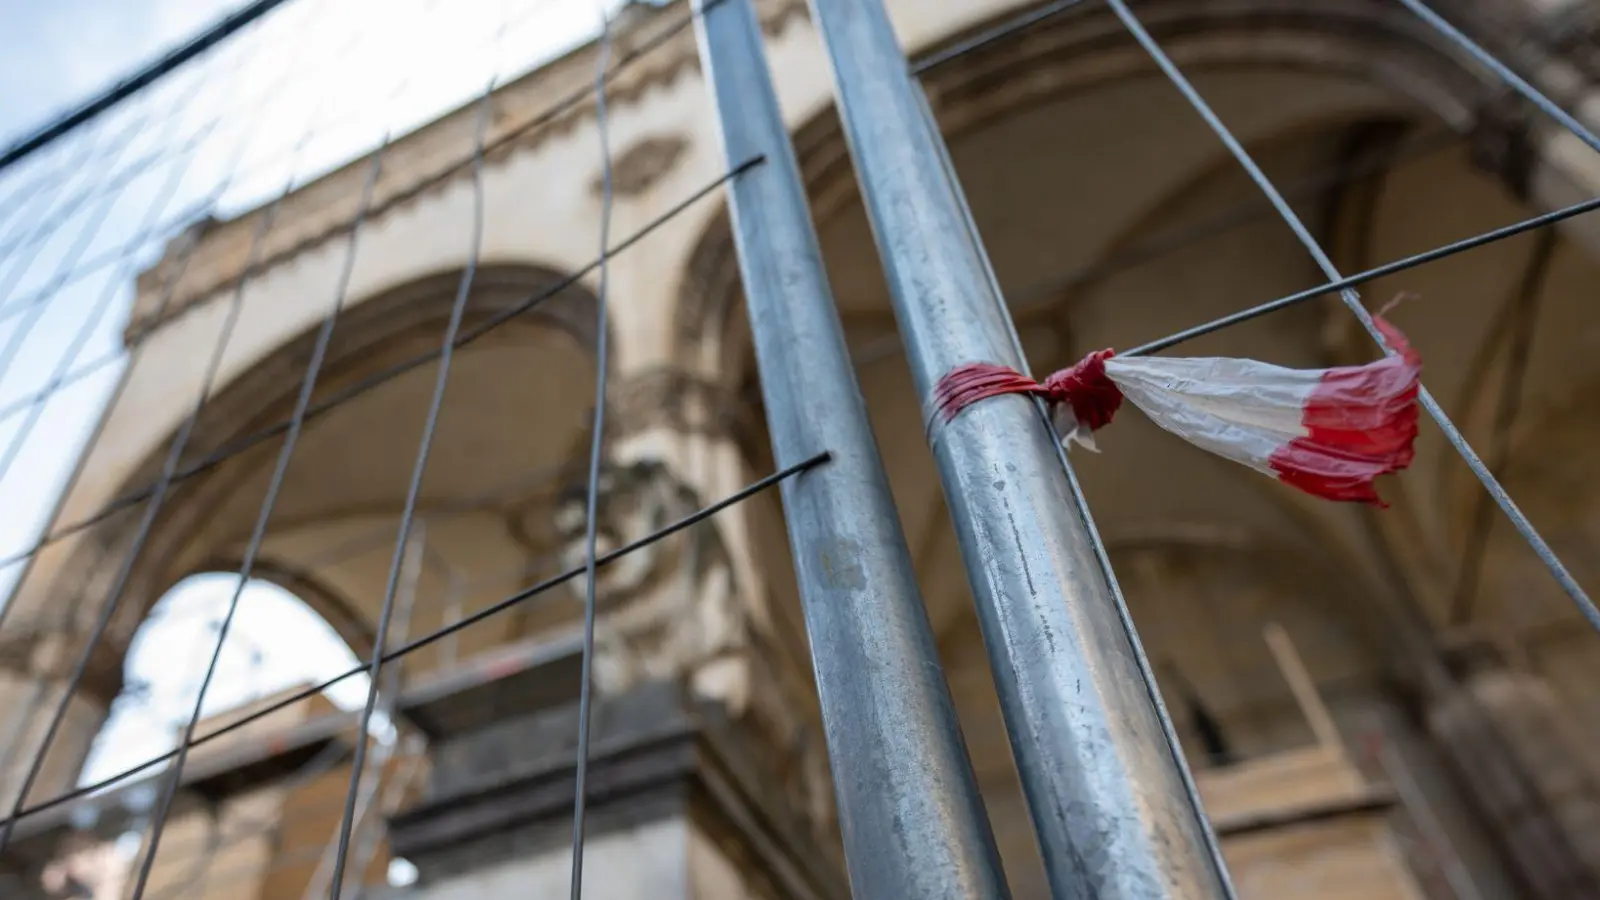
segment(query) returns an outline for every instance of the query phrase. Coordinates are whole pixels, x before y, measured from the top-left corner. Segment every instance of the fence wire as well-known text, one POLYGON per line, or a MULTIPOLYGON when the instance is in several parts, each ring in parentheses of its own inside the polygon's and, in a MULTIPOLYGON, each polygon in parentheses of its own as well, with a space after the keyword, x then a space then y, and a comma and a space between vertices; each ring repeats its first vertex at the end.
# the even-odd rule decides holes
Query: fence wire
MULTIPOLYGON (((44 549, 143 505, 142 512, 53 706, 41 681, 21 718, 30 724, 48 708, 46 724, 8 814, 0 820, 0 854, 23 821, 158 772, 158 792, 132 889, 132 900, 145 898, 164 828, 173 813, 190 751, 362 675, 369 680, 350 744, 350 778, 332 851, 327 897, 337 900, 346 889, 374 723, 397 681, 384 679, 385 667, 581 577, 585 584, 570 896, 581 898, 599 569, 829 460, 827 451, 785 468, 623 547, 597 554, 597 511, 606 436, 609 262, 764 159, 744 160, 616 242, 611 237, 614 194, 607 93, 619 75, 693 23, 687 14, 617 53, 611 20, 602 6, 594 82, 557 99, 516 129, 493 134, 493 97, 522 61, 507 60, 506 35, 553 2, 501 3, 499 20, 477 49, 493 58, 490 75, 473 101, 473 144, 466 155, 446 161, 402 194, 378 196, 386 149, 413 122, 394 111, 362 158, 366 173, 356 211, 330 228, 343 243, 340 276, 303 373, 291 414, 185 463, 187 447, 217 384, 250 285, 281 256, 268 245, 283 201, 321 172, 309 157, 339 114, 332 92, 321 92, 291 142, 263 141, 257 133, 266 115, 234 123, 228 114, 272 97, 298 73, 297 55, 263 91, 236 95, 260 62, 254 56, 287 16, 304 35, 332 8, 331 0, 259 0, 58 120, 0 150, 0 324, 15 321, 0 348, 0 381, 29 358, 36 331, 76 286, 103 277, 59 357, 43 367, 44 383, 0 400, 0 426, 21 419, 0 447, 0 483, 12 472, 58 396, 127 361, 116 347, 81 361, 127 298, 127 285, 178 231, 246 196, 258 217, 245 265, 229 290, 228 311, 188 414, 175 429, 157 478, 77 520, 52 526, 20 551, 0 558, 0 570, 26 570, 44 549), (411 639, 394 621, 410 619, 406 567, 413 551, 419 499, 456 352, 590 277, 597 279, 595 395, 588 450, 583 563, 411 639), (430 363, 438 366, 407 487, 390 558, 370 659, 212 730, 201 732, 205 703, 246 586, 251 579, 296 447, 308 422, 430 363), (177 746, 99 780, 31 803, 30 793, 109 628, 163 505, 178 485, 281 437, 271 475, 177 746), (485 159, 588 102, 595 104, 602 176, 598 253, 584 266, 473 326, 464 321, 483 252, 485 159), (465 263, 439 344, 315 400, 319 375, 348 294, 362 230, 373 217, 462 172, 469 178, 472 204, 465 263), (207 188, 185 201, 182 190, 202 149, 231 136, 231 147, 207 188), (136 226, 120 238, 101 235, 113 209, 129 197, 145 200, 136 226), (277 187, 262 193, 259 183, 275 176, 277 187)), ((1456 145, 1453 133, 1427 134, 1404 145, 1286 187, 1276 186, 1123 0, 1104 1, 1266 198, 1022 293, 1012 308, 1047 303, 1064 288, 1100 279, 1271 213, 1292 230, 1327 281, 1123 351, 1124 355, 1148 354, 1333 293, 1376 338, 1356 288, 1382 278, 1600 210, 1596 197, 1350 275, 1339 271, 1287 198, 1320 191, 1456 145)), ((1499 508, 1588 622, 1600 631, 1600 611, 1501 485, 1507 448, 1497 443, 1485 462, 1425 389, 1420 401, 1486 491, 1474 514, 1470 547, 1483 550, 1493 505, 1499 508)), ((1419 0, 1397 0, 1429 28, 1598 153, 1600 137, 1419 0)), ((1055 0, 909 64, 918 76, 972 53, 993 51, 1056 15, 1088 5, 1081 0, 1055 0)), ((1467 617, 1479 577, 1476 551, 1464 560, 1455 587, 1457 621, 1467 617)), ((198 241, 184 247, 157 303, 156 319, 172 304, 198 241)), ((343 758, 331 750, 300 768, 290 781, 307 782, 332 770, 343 758)), ((1523 294, 1534 297, 1554 242, 1545 230, 1523 294)), ((1515 415, 1522 364, 1512 367, 1498 421, 1515 415)), ((0 769, 8 773, 32 728, 11 728, 0 769)), ((414 0, 415 11, 384 14, 425 23, 441 13, 439 0, 414 0)), ((890 338, 855 350, 858 365, 896 351, 898 343, 890 338)), ((1165 727, 1173 730, 1141 649, 1140 665, 1165 727)), ((360 28, 333 48, 336 57, 375 37, 360 28)), ((407 70, 388 98, 397 105, 417 86, 407 70)), ((1516 320, 1521 359, 1533 326, 1529 318, 1516 320)), ((1095 533, 1097 558, 1114 586, 1109 557, 1095 533)), ((250 832, 212 836, 209 853, 250 832)), ((65 479, 69 492, 83 470, 81 460, 65 479)), ((84 610, 72 607, 66 621, 79 622, 84 610)))

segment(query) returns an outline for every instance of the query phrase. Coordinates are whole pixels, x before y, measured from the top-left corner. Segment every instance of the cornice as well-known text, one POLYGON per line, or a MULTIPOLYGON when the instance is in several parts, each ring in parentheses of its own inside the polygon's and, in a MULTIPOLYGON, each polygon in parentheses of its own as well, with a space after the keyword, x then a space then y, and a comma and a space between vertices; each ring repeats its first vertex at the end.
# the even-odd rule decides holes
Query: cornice
MULTIPOLYGON (((382 168, 368 208, 361 210, 361 196, 374 159, 370 152, 270 203, 226 221, 207 219, 171 238, 161 260, 137 277, 135 305, 123 337, 130 347, 165 322, 235 285, 244 273, 254 278, 350 231, 352 226, 369 223, 472 177, 478 100, 474 100, 398 139, 383 150, 382 168), (264 216, 274 217, 262 249, 253 247, 264 216)), ((596 105, 590 89, 598 47, 590 42, 498 89, 493 96, 484 160, 487 166, 503 166, 511 159, 572 131, 595 116, 596 105), (549 96, 565 98, 551 105, 549 96)), ((683 2, 664 7, 630 6, 617 24, 613 40, 614 67, 606 98, 612 113, 640 103, 654 90, 669 87, 682 75, 699 70, 697 47, 683 2)), ((764 32, 776 37, 807 13, 804 0, 754 0, 764 32)))

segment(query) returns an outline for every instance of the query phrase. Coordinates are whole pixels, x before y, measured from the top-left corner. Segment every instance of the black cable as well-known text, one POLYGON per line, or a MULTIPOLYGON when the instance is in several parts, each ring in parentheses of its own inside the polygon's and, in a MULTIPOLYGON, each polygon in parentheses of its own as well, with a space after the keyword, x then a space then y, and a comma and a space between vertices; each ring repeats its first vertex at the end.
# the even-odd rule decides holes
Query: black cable
MULTIPOLYGON (((1205 99, 1148 32, 1124 0, 1106 0, 1125 27, 1272 204, 1326 278, 1339 279, 1341 275, 1314 236, 1257 163, 1205 99)), ((1436 424, 1445 437, 1592 628, 1600 633, 1600 609, 1496 478, 1424 384, 1418 384, 1418 403, 1436 424)), ((1342 302, 1379 347, 1387 349, 1386 341, 1355 291, 1347 288, 1339 293, 1342 302)))
MULTIPOLYGON (((770 474, 725 497, 647 535, 598 557, 595 566, 605 566, 627 555, 700 523, 722 511, 831 459, 831 453, 825 451, 770 474)), ((420 650, 469 627, 584 575, 588 571, 585 565, 568 569, 450 624, 384 653, 383 662, 390 662, 420 650)), ((175 748, 92 784, 80 786, 28 807, 16 810, 8 817, 0 820, 0 828, 10 829, 16 822, 110 788, 175 757, 179 751, 175 748)), ((276 712, 319 694, 353 677, 369 672, 369 664, 363 663, 316 684, 286 696, 264 707, 190 741, 189 746, 199 746, 224 736, 276 712)))
MULTIPOLYGON (((1523 382, 1527 371, 1542 298, 1557 243, 1555 231, 1547 230, 1540 233, 1526 263, 1513 305, 1509 354, 1492 427, 1492 437, 1488 455, 1490 469, 1497 479, 1503 478, 1511 450, 1511 433, 1521 407, 1523 382)), ((1453 600, 1448 619, 1453 625, 1464 625, 1472 618, 1488 542, 1494 524, 1492 504, 1486 494, 1476 494, 1468 537, 1460 561, 1453 600)))
MULTIPOLYGON (((219 200, 237 180, 243 160, 262 121, 257 118, 240 132, 222 169, 222 173, 201 203, 207 208, 219 200)), ((198 242, 187 242, 174 261, 173 274, 162 289, 156 312, 158 316, 167 308, 176 293, 177 287, 199 249, 198 242)), ((80 453, 72 474, 59 492, 56 506, 47 521, 54 521, 60 514, 88 463, 89 453, 80 453)), ((303 44, 296 44, 296 49, 287 58, 285 66, 268 87, 269 92, 278 89, 298 68, 297 64, 303 52, 303 44)), ((83 377, 99 367, 122 358, 121 352, 114 351, 89 366, 63 378, 63 383, 83 377)), ((104 408, 110 409, 127 385, 130 367, 124 369, 113 394, 104 408)), ((85 447, 91 447, 110 422, 108 416, 100 416, 85 447)), ((30 551, 22 575, 13 582, 14 590, 19 590, 35 557, 30 551)), ((0 628, 18 603, 0 604, 0 628)), ((241 61, 239 69, 233 70, 235 77, 250 64, 261 49, 259 41, 247 61, 241 61)), ((48 399, 50 391, 45 390, 23 399, 26 405, 48 399)), ((82 600, 81 594, 76 594, 68 614, 69 621, 75 618, 82 600)), ((233 105, 226 96, 221 102, 223 110, 233 105)), ((10 417, 14 404, 6 408, 3 417, 10 417)), ((319 16, 328 9, 325 5, 317 11, 319 16)), ((237 76, 230 90, 237 90, 237 76)))
MULTIPOLYGON (((175 801, 193 735, 204 712, 204 702, 219 665, 226 641, 267 531, 268 524, 285 481, 326 356, 339 315, 347 302, 362 228, 373 201, 384 157, 392 139, 392 129, 386 130, 377 148, 372 152, 335 290, 333 305, 319 327, 290 419, 286 435, 275 461, 268 485, 245 549, 235 585, 217 632, 217 639, 201 682, 174 761, 152 816, 148 845, 135 878, 131 900, 142 899, 154 866, 165 825, 175 801)), ((410 78, 403 77, 395 98, 402 93, 410 78)), ((358 756, 365 747, 365 741, 357 740, 358 756)), ((427 0, 423 14, 437 1, 427 0)), ((120 598, 113 593, 110 603, 114 606, 120 598)))
MULTIPOLYGON (((399 583, 429 456, 436 433, 462 322, 480 260, 484 230, 484 208, 483 171, 487 131, 491 117, 493 94, 498 82, 498 72, 493 73, 480 99, 476 118, 472 170, 472 222, 467 264, 460 278, 440 350, 438 370, 407 489, 379 615, 371 658, 366 668, 371 681, 360 717, 360 722, 351 775, 339 829, 329 900, 338 900, 342 892, 360 784, 364 772, 369 730, 379 690, 381 670, 399 583)), ((504 38, 504 21, 498 37, 504 38)))
MULTIPOLYGON (((1205 123, 1273 206, 1321 271, 1332 280, 1342 276, 1320 243, 1243 145, 1133 13, 1126 0, 1106 0, 1131 35, 1205 123)), ((1517 505, 1424 385, 1418 385, 1417 399, 1486 490, 1593 628, 1600 630, 1600 612, 1517 505)), ((1503 754, 1516 755, 1505 742, 1494 716, 1482 708, 1469 687, 1457 687, 1469 701, 1466 706, 1480 722, 1481 734, 1503 754)), ((1393 353, 1354 290, 1347 288, 1340 291, 1341 301, 1385 353, 1393 353)), ((1520 794, 1537 807, 1548 806, 1542 791, 1519 765, 1511 769, 1520 794)), ((1570 855, 1576 853, 1569 836, 1560 827, 1553 827, 1547 839, 1554 845, 1562 845, 1570 855)), ((1582 856, 1572 856, 1587 883, 1593 872, 1582 856)))
POLYGON ((46 147, 155 82, 280 6, 286 0, 255 0, 139 71, 121 80, 103 93, 34 133, 15 142, 0 152, 0 172, 46 147))
POLYGON ((930 53, 910 63, 910 71, 913 76, 920 76, 934 68, 1003 40, 1039 23, 1081 4, 1084 0, 1056 0, 1041 7, 1018 14, 948 48, 930 53))
MULTIPOLYGON (((132 544, 119 566, 104 604, 86 641, 75 662, 65 690, 55 709, 13 803, 13 819, 42 770, 45 758, 65 718, 76 688, 87 673, 96 647, 109 627, 132 574, 133 569, 174 480, 178 464, 220 373, 226 349, 242 312, 245 288, 257 267, 266 237, 273 225, 283 197, 287 195, 293 184, 292 173, 282 192, 262 213, 251 241, 250 259, 237 281, 230 305, 204 373, 195 403, 174 437, 145 511, 134 533, 132 544)), ((297 167, 298 155, 309 143, 317 116, 314 112, 291 161, 291 170, 297 167)), ((12 833, 11 818, 0 822, 0 852, 8 845, 12 833)))
MULTIPOLYGON (((37 393, 23 421, 13 433, 4 451, 0 451, 0 484, 4 481, 10 469, 46 408, 48 400, 63 384, 76 358, 110 310, 120 292, 121 277, 108 280, 59 358, 44 387, 37 393)), ((192 162, 192 156, 178 157, 145 212, 138 230, 147 232, 157 224, 188 174, 186 161, 192 162)), ((47 296, 53 294, 68 277, 105 221, 116 199, 113 195, 101 208, 92 228, 85 228, 81 234, 88 235, 61 260, 54 275, 41 294, 47 296)), ((227 105, 221 104, 202 132, 207 134, 221 121, 227 105)), ((30 333, 37 316, 17 326, 18 344, 30 333)), ((0 352, 0 381, 11 358, 0 352)), ((209 80, 196 78, 194 87, 196 91, 209 80)), ((179 106, 194 99, 193 93, 178 101, 179 106)), ((42 315, 45 305, 42 298, 35 307, 42 315)), ((237 77, 240 71, 236 68, 230 75, 237 77)), ((190 149, 198 149, 199 143, 195 141, 190 149)))
MULTIPOLYGON (((458 348, 478 339, 575 284, 600 266, 597 258, 579 270, 536 292, 522 302, 498 313, 476 326, 464 329, 452 347, 458 348)), ((0 569, 32 556, 53 543, 97 524, 153 495, 158 487, 153 485, 112 500, 98 512, 46 534, 28 548, 0 559, 0 569)), ((440 357, 442 350, 429 350, 375 373, 309 408, 307 418, 313 418, 440 357)), ((730 179, 766 160, 758 155, 729 170, 654 218, 612 247, 610 255, 614 256, 637 243, 690 206, 714 192, 730 179)), ((175 484, 213 468, 225 461, 285 432, 289 423, 285 420, 233 441, 199 461, 173 474, 171 481, 175 484)))
POLYGON ((1150 355, 1239 323, 1349 288, 1355 287, 1432 262, 1545 227, 1600 209, 1600 196, 1388 263, 1248 308, 1172 334, 1119 353, 1124 356, 1150 355))

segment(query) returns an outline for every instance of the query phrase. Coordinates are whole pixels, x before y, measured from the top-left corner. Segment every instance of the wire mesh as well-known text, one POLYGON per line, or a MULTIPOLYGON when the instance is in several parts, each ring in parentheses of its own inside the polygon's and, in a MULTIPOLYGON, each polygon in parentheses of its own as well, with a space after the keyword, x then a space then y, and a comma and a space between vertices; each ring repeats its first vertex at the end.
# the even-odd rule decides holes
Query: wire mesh
MULTIPOLYGON (((690 24, 689 16, 636 44, 614 47, 611 19, 601 11, 594 81, 561 97, 514 132, 492 128, 495 91, 537 59, 527 35, 547 1, 500 4, 499 15, 465 44, 490 58, 490 75, 475 92, 471 152, 444 162, 403 195, 379 195, 385 151, 396 136, 434 117, 440 105, 400 108, 424 78, 407 71, 375 141, 338 121, 363 100, 316 92, 298 129, 281 129, 267 141, 257 134, 272 116, 233 117, 238 108, 274 101, 292 79, 307 75, 294 60, 265 82, 257 52, 274 39, 306 52, 309 42, 284 36, 322 33, 316 21, 332 14, 329 0, 252 2, 207 33, 104 95, 0 151, 0 324, 12 323, 0 348, 0 424, 12 429, 0 445, 0 484, 15 470, 48 418, 49 404, 78 386, 131 365, 106 329, 129 302, 128 285, 178 232, 220 212, 260 209, 247 260, 230 292, 230 307, 187 417, 177 425, 157 478, 85 516, 53 527, 0 560, 0 570, 18 578, 47 547, 143 507, 130 544, 90 618, 58 698, 39 685, 17 719, 28 723, 49 708, 38 746, 24 748, 25 727, 10 727, 1 773, 19 751, 32 756, 9 813, 0 822, 0 854, 20 822, 166 767, 135 880, 132 900, 145 896, 162 833, 173 812, 190 751, 363 674, 370 679, 352 740, 349 782, 328 868, 327 897, 346 893, 375 717, 386 718, 379 697, 397 690, 384 667, 580 577, 586 586, 571 884, 573 900, 581 896, 598 569, 828 460, 824 451, 609 553, 597 553, 597 511, 606 438, 608 262, 762 160, 746 160, 614 243, 611 237, 614 192, 606 93, 619 74, 690 24), (597 280, 595 397, 587 460, 585 562, 466 615, 456 607, 444 626, 414 638, 391 634, 398 607, 408 607, 407 562, 425 551, 412 539, 430 448, 439 429, 454 353, 591 277, 597 280), (393 549, 368 662, 287 695, 221 728, 201 732, 208 692, 305 423, 432 363, 438 366, 396 533, 373 536, 393 549), (135 563, 168 498, 182 483, 274 440, 282 441, 196 696, 175 747, 87 785, 36 801, 29 795, 100 644, 114 624, 135 563), (250 284, 274 260, 268 247, 278 205, 356 147, 368 172, 355 213, 330 226, 344 241, 342 272, 305 368, 292 414, 189 460, 190 438, 219 380, 250 284), (599 251, 589 264, 475 325, 465 320, 483 245, 484 162, 491 153, 591 102, 596 107, 602 177, 599 251), (317 398, 318 377, 349 289, 360 239, 371 218, 464 171, 470 180, 472 208, 464 267, 439 347, 409 357, 317 398), (55 359, 39 362, 34 334, 55 315, 82 317, 55 359), (7 389, 14 366, 46 373, 37 383, 7 389), (125 202, 143 209, 132 224, 112 216, 125 202), (220 156, 204 155, 220 142, 234 148, 220 156)), ((1274 212, 1294 232, 1327 278, 1327 282, 1143 344, 1123 354, 1148 354, 1335 292, 1371 332, 1357 286, 1600 210, 1598 197, 1349 275, 1341 274, 1287 199, 1454 145, 1454 134, 1427 135, 1405 147, 1284 189, 1273 183, 1122 0, 1105 1, 1266 196, 1266 206, 1247 207, 1027 292, 1013 306, 1045 302, 1062 289, 1133 267, 1212 232, 1274 212)), ((1423 404, 1496 504, 1590 623, 1600 630, 1600 611, 1502 487, 1505 447, 1481 460, 1440 406, 1425 392, 1423 404)), ((1585 125, 1418 0, 1399 0, 1423 22, 1597 152, 1600 141, 1585 125)), ((1080 3, 1063 0, 1043 5, 910 65, 918 75, 1003 42, 1080 3)), ((313 42, 334 57, 405 34, 406 14, 384 9, 393 29, 376 35, 361 27, 313 42)), ((424 47, 447 14, 436 0, 419 0, 408 36, 424 47)), ((1476 590, 1476 559, 1464 559, 1456 590, 1464 608, 1476 590)), ((163 290, 157 317, 176 296, 192 242, 163 290)), ((1477 507, 1472 546, 1482 550, 1490 506, 1477 507)), ((897 349, 888 341, 857 348, 861 364, 897 349)), ((297 778, 312 779, 335 764, 332 755, 307 765, 297 778)), ((1109 556, 1095 533, 1097 558, 1114 586, 1109 556)), ((1141 667, 1157 706, 1161 696, 1141 650, 1141 667)), ((115 398, 121 379, 100 389, 101 398, 115 398)), ((81 468, 57 478, 70 490, 81 468)), ((79 622, 86 611, 73 607, 66 620, 79 622)))

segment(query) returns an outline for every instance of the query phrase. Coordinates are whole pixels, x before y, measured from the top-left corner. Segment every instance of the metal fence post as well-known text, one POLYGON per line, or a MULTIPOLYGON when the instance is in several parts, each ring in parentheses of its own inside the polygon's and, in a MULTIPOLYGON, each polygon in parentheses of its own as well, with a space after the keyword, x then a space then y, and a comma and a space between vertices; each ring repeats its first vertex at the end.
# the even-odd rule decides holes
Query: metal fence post
MULTIPOLYGON (((1221 874, 1207 852, 1199 811, 1189 800, 1121 621, 1053 445, 1055 437, 1027 398, 1008 396, 980 402, 944 428, 934 449, 987 645, 1002 708, 1053 894, 1059 898, 1209 898, 1226 896, 1221 874)), ((840 115, 919 393, 926 398, 939 378, 960 363, 986 361, 1021 366, 1009 338, 1007 312, 986 278, 983 251, 964 226, 957 185, 941 163, 939 138, 926 127, 911 78, 881 0, 809 0, 831 62, 840 115)))
POLYGON ((852 891, 859 898, 1000 898, 1008 896, 996 849, 939 662, 931 630, 833 302, 794 153, 779 109, 750 0, 696 0, 699 46, 728 164, 763 155, 766 163, 741 173, 729 186, 729 205, 775 454, 779 467, 827 448, 832 461, 784 483, 782 495, 822 709, 852 891))

